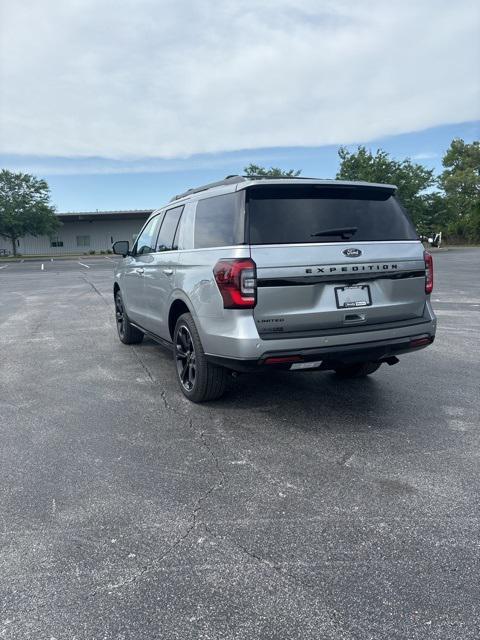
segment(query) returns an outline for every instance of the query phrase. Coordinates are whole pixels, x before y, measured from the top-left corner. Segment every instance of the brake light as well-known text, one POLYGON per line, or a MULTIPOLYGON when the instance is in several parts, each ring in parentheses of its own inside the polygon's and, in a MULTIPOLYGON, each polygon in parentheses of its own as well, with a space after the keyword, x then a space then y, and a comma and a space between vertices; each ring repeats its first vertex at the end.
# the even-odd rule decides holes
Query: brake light
POLYGON ((434 276, 433 275, 433 260, 432 256, 429 252, 425 251, 424 253, 425 269, 425 291, 427 294, 431 294, 433 289, 434 276))
POLYGON ((213 270, 215 279, 223 300, 224 308, 228 309, 237 308, 253 308, 256 304, 256 265, 254 261, 248 258, 241 258, 237 259, 223 259, 217 262, 213 270))

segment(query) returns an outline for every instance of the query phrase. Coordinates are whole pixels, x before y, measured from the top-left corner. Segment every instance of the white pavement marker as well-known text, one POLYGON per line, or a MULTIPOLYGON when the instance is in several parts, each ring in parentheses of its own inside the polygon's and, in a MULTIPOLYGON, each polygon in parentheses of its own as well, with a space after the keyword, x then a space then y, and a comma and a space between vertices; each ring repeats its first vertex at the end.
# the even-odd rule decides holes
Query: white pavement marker
POLYGON ((78 264, 87 268, 90 268, 90 266, 80 262, 78 262, 78 264))
POLYGON ((4 269, 8 267, 9 265, 8 264, 6 265, 0 266, 0 269, 4 269))
POLYGON ((42 272, 44 269, 44 265, 42 262, 41 267, 42 272))

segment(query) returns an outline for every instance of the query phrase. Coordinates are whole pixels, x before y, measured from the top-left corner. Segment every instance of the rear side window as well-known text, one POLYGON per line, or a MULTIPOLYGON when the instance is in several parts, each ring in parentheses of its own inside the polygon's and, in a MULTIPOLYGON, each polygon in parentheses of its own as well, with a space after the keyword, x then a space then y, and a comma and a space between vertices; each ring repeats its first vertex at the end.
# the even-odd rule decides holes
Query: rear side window
POLYGON ((414 227, 403 209, 391 192, 385 189, 330 187, 295 187, 286 185, 286 187, 262 187, 249 189, 248 198, 248 211, 250 244, 259 244, 321 243, 351 241, 377 241, 414 240, 418 238, 414 227))
POLYGON ((179 248, 175 244, 174 240, 181 215, 183 211, 184 206, 179 206, 166 211, 163 223, 160 229, 157 242, 157 252, 166 251, 179 248))
POLYGON ((245 243, 244 222, 244 191, 241 191, 208 198, 198 201, 196 209, 194 235, 194 248, 205 248, 237 245, 245 243))

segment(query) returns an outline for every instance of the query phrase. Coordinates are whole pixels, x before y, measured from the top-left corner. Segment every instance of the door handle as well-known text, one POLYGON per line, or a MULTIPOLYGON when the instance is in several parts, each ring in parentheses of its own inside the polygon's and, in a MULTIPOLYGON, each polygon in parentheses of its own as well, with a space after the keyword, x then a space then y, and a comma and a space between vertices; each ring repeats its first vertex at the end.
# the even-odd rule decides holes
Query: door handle
POLYGON ((139 275, 143 275, 144 271, 144 269, 142 268, 136 268, 135 270, 139 275))
POLYGON ((170 276, 171 275, 173 274, 173 269, 167 268, 165 269, 163 269, 163 273, 170 276))

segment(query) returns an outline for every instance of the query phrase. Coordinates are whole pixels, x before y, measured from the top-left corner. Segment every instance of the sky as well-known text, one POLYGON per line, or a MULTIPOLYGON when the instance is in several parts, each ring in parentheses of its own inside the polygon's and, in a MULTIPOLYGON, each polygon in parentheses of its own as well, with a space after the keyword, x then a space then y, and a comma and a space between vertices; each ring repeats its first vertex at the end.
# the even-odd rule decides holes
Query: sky
POLYGON ((407 156, 439 171, 442 155, 453 137, 478 140, 480 128, 480 3, 476 0, 309 0, 206 0, 202 3, 191 0, 20 0, 0 3, 0 167, 30 172, 48 179, 54 203, 59 210, 154 208, 164 203, 170 196, 191 186, 239 172, 249 163, 302 169, 304 176, 335 177, 338 145, 382 147, 396 157, 407 156))

